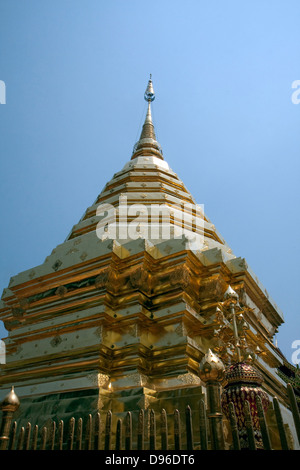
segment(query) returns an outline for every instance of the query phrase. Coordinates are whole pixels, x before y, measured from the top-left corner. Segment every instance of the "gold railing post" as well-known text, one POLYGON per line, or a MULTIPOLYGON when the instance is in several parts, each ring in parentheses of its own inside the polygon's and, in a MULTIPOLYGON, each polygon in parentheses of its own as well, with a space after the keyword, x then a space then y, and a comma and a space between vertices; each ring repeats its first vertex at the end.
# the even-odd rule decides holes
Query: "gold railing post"
POLYGON ((282 450, 289 450, 286 433, 279 404, 277 397, 273 397, 273 403, 276 420, 277 426, 278 431, 282 450))
POLYGON ((6 450, 9 441, 9 437, 12 419, 15 412, 19 407, 20 403, 18 398, 14 391, 14 386, 9 393, 0 404, 0 409, 3 413, 1 425, 0 436, 0 450, 6 450))
POLYGON ((224 436, 223 427, 223 414, 221 408, 221 390, 219 382, 208 381, 206 386, 207 390, 208 419, 209 419, 211 434, 212 450, 224 450, 225 448, 224 436))
POLYGON ((300 415, 298 407, 293 389, 291 384, 289 382, 287 385, 287 390, 290 403, 296 431, 299 443, 300 445, 300 415))
POLYGON ((200 363, 199 370, 199 376, 202 381, 206 383, 207 399, 208 417, 210 426, 211 444, 213 450, 225 450, 225 443, 223 427, 223 415, 221 407, 221 387, 220 382, 224 379, 225 367, 222 361, 209 349, 207 353, 200 363))

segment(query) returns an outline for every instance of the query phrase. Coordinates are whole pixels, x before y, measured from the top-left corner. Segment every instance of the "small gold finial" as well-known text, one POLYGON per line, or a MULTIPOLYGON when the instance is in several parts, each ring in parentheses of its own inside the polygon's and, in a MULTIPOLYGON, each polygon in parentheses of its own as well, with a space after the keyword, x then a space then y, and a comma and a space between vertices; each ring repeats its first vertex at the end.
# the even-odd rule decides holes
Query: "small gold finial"
POLYGON ((213 381, 222 381, 224 377, 225 373, 225 367, 223 363, 220 358, 216 355, 209 349, 201 361, 199 367, 199 375, 200 379, 204 382, 213 381))
POLYGON ((238 298, 238 294, 234 291, 230 285, 229 285, 227 290, 226 291, 224 295, 224 300, 237 301, 239 297, 238 298))
POLYGON ((20 403, 19 399, 14 390, 14 386, 12 386, 11 389, 12 390, 8 393, 0 404, 1 409, 2 411, 7 410, 15 411, 15 410, 19 408, 20 404, 20 403))
POLYGON ((149 79, 147 87, 144 95, 144 99, 149 103, 155 100, 155 95, 152 82, 152 74, 150 74, 150 79, 149 79))

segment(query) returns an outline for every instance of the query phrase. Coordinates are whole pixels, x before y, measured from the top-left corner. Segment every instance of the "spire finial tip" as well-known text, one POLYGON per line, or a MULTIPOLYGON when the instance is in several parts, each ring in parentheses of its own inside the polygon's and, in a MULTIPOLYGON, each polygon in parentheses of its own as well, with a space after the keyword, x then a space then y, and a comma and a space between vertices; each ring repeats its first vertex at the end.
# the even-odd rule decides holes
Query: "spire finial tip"
POLYGON ((150 78, 144 95, 144 99, 149 103, 153 101, 155 99, 155 95, 154 92, 151 77, 152 79, 152 74, 150 74, 150 78))

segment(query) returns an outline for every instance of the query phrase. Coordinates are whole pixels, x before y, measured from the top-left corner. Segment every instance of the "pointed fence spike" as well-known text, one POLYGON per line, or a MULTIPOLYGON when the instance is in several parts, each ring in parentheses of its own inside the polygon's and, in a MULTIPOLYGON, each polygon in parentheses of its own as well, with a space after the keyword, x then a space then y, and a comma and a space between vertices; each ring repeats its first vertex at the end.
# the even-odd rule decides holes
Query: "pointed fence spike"
POLYGON ((125 420, 125 450, 132 450, 132 416, 131 412, 127 412, 127 414, 125 420))
POLYGON ((94 450, 100 450, 101 448, 101 433, 102 427, 101 416, 99 412, 98 412, 95 417, 94 430, 94 450))
POLYGON ((287 385, 287 389, 289 400, 291 407, 293 417, 297 435, 299 444, 300 446, 300 415, 294 391, 292 386, 289 382, 287 385))
POLYGON ((256 446, 254 433, 251 415, 249 400, 245 400, 244 405, 245 421, 247 433, 248 440, 249 450, 256 450, 256 446))
POLYGON ((59 450, 63 450, 63 441, 64 425, 64 421, 62 420, 59 421, 58 432, 58 448, 59 450))
POLYGON ((91 450, 92 446, 92 415, 90 414, 89 413, 86 425, 85 444, 85 449, 87 450, 91 450))
POLYGON ((144 427, 144 411, 142 408, 139 412, 138 418, 138 422, 137 447, 138 450, 144 450, 144 436, 145 432, 144 427))
POLYGON ((119 418, 117 422, 116 433, 116 437, 115 450, 118 451, 122 450, 122 420, 120 419, 119 418))
POLYGON ((111 444, 111 435, 112 417, 112 413, 110 409, 107 413, 106 418, 105 437, 105 441, 104 450, 110 450, 111 444))
POLYGON ((17 450, 23 450, 24 438, 25 431, 24 427, 21 427, 18 438, 17 446, 17 450))
POLYGON ((12 426, 11 433, 11 438, 9 444, 9 450, 13 450, 15 447, 16 441, 17 427, 17 423, 15 420, 12 426))
POLYGON ((175 450, 181 450, 181 426, 180 413, 178 409, 175 409, 174 414, 174 440, 175 450))
POLYGON ((26 426, 25 435, 25 443, 24 448, 25 450, 29 450, 30 442, 31 428, 31 424, 29 421, 26 426))
POLYGON ((75 419, 73 416, 70 420, 69 425, 69 429, 68 444, 68 448, 69 450, 73 450, 74 438, 75 423, 75 419))
POLYGON ((55 444, 56 426, 56 422, 54 421, 52 421, 50 431, 49 448, 49 450, 54 450, 55 448, 55 444))
POLYGON ((156 422, 155 413, 153 409, 151 409, 150 414, 150 450, 156 450, 156 422))
POLYGON ((271 443, 269 434, 266 422, 265 415, 262 403, 261 397, 257 394, 256 399, 257 411, 260 427, 262 438, 264 450, 271 450, 271 443))
POLYGON ((32 441, 31 450, 36 450, 37 448, 38 435, 39 429, 38 425, 35 425, 34 429, 33 430, 33 434, 32 441))
POLYGON ((81 417, 78 420, 76 435, 76 450, 82 450, 82 435, 83 421, 81 417))
POLYGON ((273 397, 273 403, 276 420, 281 444, 282 450, 289 450, 286 433, 279 404, 277 397, 273 397))
POLYGON ((42 433, 41 440, 40 450, 46 450, 47 440, 48 431, 46 426, 45 425, 42 429, 42 433))
POLYGON ((193 450, 194 446, 193 432, 192 421, 192 412, 190 406, 187 406, 185 416, 186 414, 186 445, 187 450, 193 450))
POLYGON ((240 450, 240 443, 238 429, 235 410, 234 404, 231 401, 229 404, 229 418, 232 435, 232 439, 233 447, 234 450, 240 450))
POLYGON ((168 450, 168 432, 167 417, 166 410, 164 409, 162 409, 161 414, 161 450, 168 450))

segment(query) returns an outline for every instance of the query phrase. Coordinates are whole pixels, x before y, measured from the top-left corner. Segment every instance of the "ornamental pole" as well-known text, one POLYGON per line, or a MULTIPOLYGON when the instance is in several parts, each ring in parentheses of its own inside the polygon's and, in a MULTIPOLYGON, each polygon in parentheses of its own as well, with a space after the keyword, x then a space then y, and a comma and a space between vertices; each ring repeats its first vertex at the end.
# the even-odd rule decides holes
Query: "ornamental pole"
POLYGON ((13 385, 12 388, 8 395, 3 400, 0 405, 0 409, 3 413, 0 432, 0 450, 6 450, 8 445, 11 425, 13 415, 20 405, 19 399, 18 398, 14 391, 13 385))

